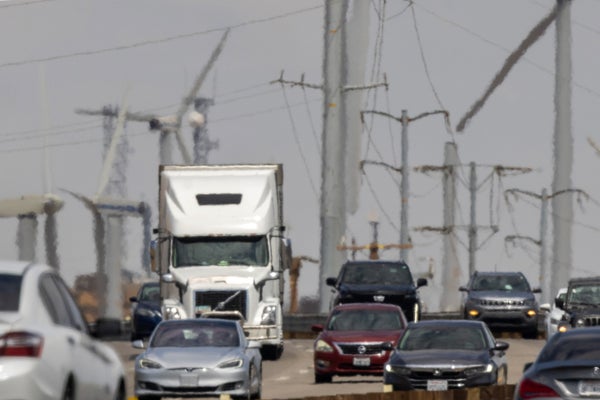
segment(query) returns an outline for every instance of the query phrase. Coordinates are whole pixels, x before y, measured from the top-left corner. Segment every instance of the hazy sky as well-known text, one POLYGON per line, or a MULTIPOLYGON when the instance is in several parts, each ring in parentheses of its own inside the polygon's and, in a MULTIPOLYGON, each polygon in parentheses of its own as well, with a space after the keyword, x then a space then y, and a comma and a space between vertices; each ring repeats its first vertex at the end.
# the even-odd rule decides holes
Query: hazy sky
MULTIPOLYGON (((3 198, 44 192, 44 141, 46 137, 54 191, 66 200, 58 219, 60 265, 67 279, 95 270, 91 216, 81 203, 59 191, 59 187, 92 196, 97 190, 102 164, 102 119, 75 114, 77 108, 98 109, 106 105, 118 105, 128 87, 130 111, 173 114, 226 28, 232 28, 226 44, 200 94, 215 101, 208 113, 209 135, 220 144, 209 155, 209 163, 284 163, 285 180, 285 217, 295 254, 318 258, 320 241, 319 208, 322 99, 320 90, 271 84, 283 71, 286 79, 322 84, 324 0, 235 0, 23 0, 0 2, 0 116, 0 182, 3 198), (45 76, 46 88, 42 96, 41 70, 45 76)), ((498 234, 481 228, 476 266, 481 269, 524 270, 533 285, 539 284, 539 248, 531 243, 506 247, 503 240, 508 234, 539 238, 540 201, 522 196, 508 206, 501 194, 511 187, 540 194, 543 188, 551 189, 553 164, 555 31, 554 24, 515 67, 463 133, 449 134, 440 116, 421 119, 409 125, 409 161, 411 166, 442 165, 444 143, 455 141, 462 164, 478 163, 478 225, 500 225, 498 234), (533 168, 529 174, 488 178, 493 165, 533 168)), ((481 94, 509 54, 556 3, 552 0, 416 0, 411 6, 405 0, 371 1, 370 48, 365 82, 380 82, 386 74, 390 89, 364 92, 365 109, 376 109, 399 116, 404 108, 410 117, 443 108, 449 111, 452 128, 481 94)), ((600 70, 600 3, 596 0, 572 0, 573 114, 574 164, 571 184, 591 196, 574 206, 573 275, 589 275, 598 271, 595 249, 600 239, 600 190, 597 181, 600 159, 587 139, 600 140, 600 84, 597 75, 600 70)), ((369 218, 378 216, 380 243, 396 243, 399 239, 399 176, 382 167, 370 165, 362 176, 359 210, 349 218, 348 236, 365 245, 373 238, 369 218)), ((127 198, 157 205, 158 136, 143 123, 129 122, 125 130, 131 148, 127 169, 127 198)), ((442 226, 441 174, 410 172, 409 227, 442 226)), ((376 116, 364 126, 361 158, 400 166, 400 125, 393 120, 376 116)), ((436 280, 441 276, 442 238, 439 234, 410 231, 414 246, 407 261, 418 275, 433 269, 434 283, 422 291, 431 310, 438 306, 436 280)), ((460 170, 457 237, 463 269, 467 269, 468 169, 460 170)), ((127 222, 127 269, 140 271, 141 232, 139 219, 127 222)), ((16 220, 1 220, 4 233, 0 253, 3 258, 16 258, 16 220)), ((300 281, 301 295, 316 296, 317 266, 305 262, 300 281)), ((398 258, 398 250, 386 250, 382 258, 398 258)), ((43 242, 40 236, 37 257, 43 260, 43 242)))

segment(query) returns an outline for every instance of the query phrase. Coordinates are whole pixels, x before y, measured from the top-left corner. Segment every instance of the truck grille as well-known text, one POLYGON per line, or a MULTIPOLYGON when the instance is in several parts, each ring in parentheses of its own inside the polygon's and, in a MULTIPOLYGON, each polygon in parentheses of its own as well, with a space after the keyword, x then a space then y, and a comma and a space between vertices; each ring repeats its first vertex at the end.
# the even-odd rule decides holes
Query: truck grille
MULTIPOLYGON (((210 311, 214 310, 219 304, 235 294, 238 291, 195 291, 195 304, 197 310, 207 306, 210 307, 210 311)), ((220 311, 237 311, 241 312, 244 318, 247 319, 247 295, 246 291, 241 291, 226 304, 220 311)))

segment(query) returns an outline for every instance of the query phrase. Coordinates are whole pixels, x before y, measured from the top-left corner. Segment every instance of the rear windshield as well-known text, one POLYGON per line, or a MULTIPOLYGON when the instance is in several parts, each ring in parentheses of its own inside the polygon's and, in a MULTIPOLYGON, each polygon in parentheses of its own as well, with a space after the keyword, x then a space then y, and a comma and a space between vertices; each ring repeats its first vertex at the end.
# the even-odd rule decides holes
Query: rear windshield
POLYGON ((7 312, 18 311, 22 277, 20 275, 6 274, 0 274, 0 312, 7 312))
POLYGON ((538 362, 586 360, 596 360, 600 359, 600 348, 597 344, 598 336, 588 335, 590 336, 573 335, 569 337, 565 336, 557 336, 556 340, 548 344, 541 352, 538 359, 538 362))

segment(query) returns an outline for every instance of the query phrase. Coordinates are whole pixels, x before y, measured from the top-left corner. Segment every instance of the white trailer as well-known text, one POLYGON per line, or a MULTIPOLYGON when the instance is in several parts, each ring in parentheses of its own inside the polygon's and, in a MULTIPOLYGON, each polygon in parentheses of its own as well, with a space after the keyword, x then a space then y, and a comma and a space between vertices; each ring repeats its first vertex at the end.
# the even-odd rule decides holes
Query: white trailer
POLYGON ((282 195, 283 171, 281 163, 258 165, 162 165, 159 169, 159 221, 157 245, 158 272, 161 277, 162 309, 164 319, 207 317, 233 318, 240 319, 249 339, 261 341, 263 354, 268 359, 279 359, 284 347, 282 316, 284 289, 283 273, 291 261, 291 246, 284 234, 282 195))

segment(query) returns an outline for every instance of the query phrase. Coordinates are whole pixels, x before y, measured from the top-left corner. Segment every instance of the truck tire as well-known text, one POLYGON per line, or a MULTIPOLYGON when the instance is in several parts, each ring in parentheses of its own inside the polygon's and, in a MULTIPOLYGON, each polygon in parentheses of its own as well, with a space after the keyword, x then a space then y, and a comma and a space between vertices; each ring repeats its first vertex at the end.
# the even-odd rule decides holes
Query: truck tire
POLYGON ((281 345, 264 345, 261 349, 261 354, 264 360, 277 360, 282 357, 283 350, 283 346, 281 345))

